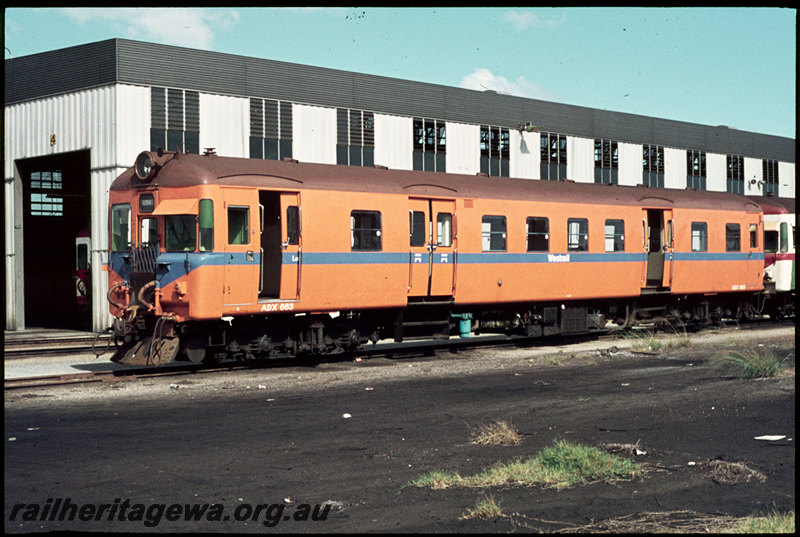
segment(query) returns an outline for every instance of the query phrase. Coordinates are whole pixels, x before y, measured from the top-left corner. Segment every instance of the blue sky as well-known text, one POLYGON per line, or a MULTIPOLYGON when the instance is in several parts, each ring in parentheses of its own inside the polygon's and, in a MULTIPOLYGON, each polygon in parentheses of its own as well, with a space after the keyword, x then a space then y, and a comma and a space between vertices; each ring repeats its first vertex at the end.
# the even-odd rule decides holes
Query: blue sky
POLYGON ((489 89, 515 95, 608 110, 711 125, 725 125, 742 130, 796 138, 796 9, 766 8, 367 8, 11 8, 5 10, 5 58, 22 56, 115 37, 161 43, 479 90, 489 89))

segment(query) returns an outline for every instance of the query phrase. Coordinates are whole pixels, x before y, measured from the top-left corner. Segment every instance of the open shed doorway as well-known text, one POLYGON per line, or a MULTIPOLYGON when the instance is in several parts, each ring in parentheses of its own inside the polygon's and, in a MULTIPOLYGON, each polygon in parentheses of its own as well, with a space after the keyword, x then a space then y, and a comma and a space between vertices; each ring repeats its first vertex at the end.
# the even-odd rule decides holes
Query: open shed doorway
POLYGON ((16 162, 22 182, 23 192, 24 296, 26 328, 57 328, 91 331, 91 298, 92 288, 88 263, 91 258, 91 238, 89 232, 91 221, 90 166, 90 151, 80 151, 20 160, 16 162))

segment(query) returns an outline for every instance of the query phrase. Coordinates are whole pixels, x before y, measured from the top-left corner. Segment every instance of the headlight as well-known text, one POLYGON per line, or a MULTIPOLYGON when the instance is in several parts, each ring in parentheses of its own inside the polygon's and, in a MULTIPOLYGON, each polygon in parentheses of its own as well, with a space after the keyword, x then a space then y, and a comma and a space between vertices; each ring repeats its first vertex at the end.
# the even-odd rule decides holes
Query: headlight
POLYGON ((150 180, 154 165, 153 159, 151 153, 147 152, 143 152, 138 155, 135 164, 135 172, 138 178, 144 181, 150 180))

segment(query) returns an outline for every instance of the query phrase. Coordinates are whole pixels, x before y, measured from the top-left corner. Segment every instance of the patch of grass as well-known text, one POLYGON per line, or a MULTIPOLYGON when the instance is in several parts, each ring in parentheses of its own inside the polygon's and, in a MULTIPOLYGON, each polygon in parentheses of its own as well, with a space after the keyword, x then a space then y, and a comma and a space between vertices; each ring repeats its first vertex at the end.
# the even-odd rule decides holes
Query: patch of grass
POLYGON ((713 367, 730 369, 738 378, 765 378, 772 377, 780 373, 785 367, 786 359, 780 360, 768 347, 755 345, 739 349, 728 349, 718 352, 711 358, 710 362, 713 367))
POLYGON ((618 479, 640 475, 642 471, 637 464, 628 459, 624 459, 594 447, 573 444, 559 440, 551 446, 546 448, 536 458, 546 470, 550 485, 560 488, 581 482, 602 481, 612 481, 618 479))
POLYGON ((418 487, 428 487, 432 489, 444 489, 462 481, 462 478, 456 473, 452 473, 435 470, 424 474, 409 484, 418 487))
POLYGON ((775 512, 762 517, 748 517, 742 521, 736 531, 736 533, 751 534, 795 533, 795 511, 785 513, 779 513, 775 512))
POLYGON ((631 350, 635 352, 650 353, 657 354, 665 350, 677 348, 686 347, 691 344, 691 339, 685 331, 681 332, 677 329, 673 329, 673 333, 668 335, 662 334, 648 330, 641 332, 629 332, 625 337, 631 341, 631 350))
POLYGON ((463 477, 458 474, 438 471, 427 473, 410 484, 419 487, 428 487, 441 489, 453 486, 470 487, 485 487, 509 485, 545 486, 560 489, 576 484, 598 481, 612 482, 617 480, 633 478, 644 474, 640 466, 629 459, 624 459, 594 447, 572 444, 561 439, 542 450, 536 457, 515 460, 509 463, 498 463, 475 475, 463 477))
POLYGON ((467 519, 481 518, 484 519, 497 518, 505 515, 503 513, 499 502, 496 501, 493 496, 488 496, 477 502, 475 508, 468 508, 466 513, 460 518, 467 519))
POLYGON ((481 425, 473 434, 473 439, 471 443, 481 445, 517 445, 521 442, 522 438, 513 426, 509 422, 503 421, 497 421, 488 425, 481 425))

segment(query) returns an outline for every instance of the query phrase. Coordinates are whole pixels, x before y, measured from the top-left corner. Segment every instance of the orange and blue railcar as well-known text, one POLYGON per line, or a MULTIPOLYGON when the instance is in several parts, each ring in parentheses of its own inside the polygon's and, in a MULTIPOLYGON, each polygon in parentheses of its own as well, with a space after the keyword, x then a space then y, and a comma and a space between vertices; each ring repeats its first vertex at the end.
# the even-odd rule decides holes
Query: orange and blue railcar
POLYGON ((119 350, 113 359, 127 363, 162 363, 178 359, 199 360, 229 356, 241 359, 342 351, 387 338, 467 336, 474 332, 541 336, 592 332, 612 323, 627 327, 641 322, 699 324, 758 313, 764 281, 763 210, 757 201, 733 194, 515 179, 235 158, 146 151, 110 188, 109 298, 119 350))

